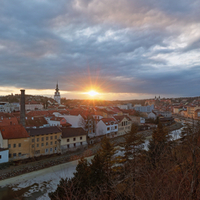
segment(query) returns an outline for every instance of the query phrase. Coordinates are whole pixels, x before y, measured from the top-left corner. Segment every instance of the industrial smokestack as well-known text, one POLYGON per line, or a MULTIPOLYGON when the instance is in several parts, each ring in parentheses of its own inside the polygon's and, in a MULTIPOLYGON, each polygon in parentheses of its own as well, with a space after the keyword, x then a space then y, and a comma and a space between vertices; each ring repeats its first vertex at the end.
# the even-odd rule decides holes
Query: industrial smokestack
POLYGON ((25 128, 25 90, 21 90, 21 96, 20 105, 21 103, 20 108, 20 124, 24 126, 25 128))

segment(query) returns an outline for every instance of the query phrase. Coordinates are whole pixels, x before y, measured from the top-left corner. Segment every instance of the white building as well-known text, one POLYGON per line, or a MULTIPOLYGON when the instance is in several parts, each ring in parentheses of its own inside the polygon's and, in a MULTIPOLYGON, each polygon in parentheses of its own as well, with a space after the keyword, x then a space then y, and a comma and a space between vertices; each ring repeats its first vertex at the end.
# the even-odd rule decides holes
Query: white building
POLYGON ((118 123, 116 119, 112 118, 102 118, 97 124, 96 132, 96 136, 105 135, 109 135, 107 136, 112 137, 117 136, 118 128, 118 123))
POLYGON ((150 107, 149 105, 147 106, 141 106, 140 104, 136 104, 133 108, 135 110, 141 112, 152 112, 153 109, 154 111, 154 105, 153 103, 150 107))
POLYGON ((9 161, 9 150, 4 148, 0 148, 0 164, 3 163, 5 163, 9 161))
POLYGON ((127 103, 129 104, 118 105, 118 109, 119 108, 123 110, 133 109, 132 108, 132 104, 131 103, 127 103))
POLYGON ((38 103, 35 101, 29 101, 31 102, 26 102, 25 105, 25 110, 27 111, 38 110, 42 110, 43 108, 43 104, 39 103, 38 103))
POLYGON ((0 112, 9 113, 13 112, 15 110, 16 111, 18 111, 14 109, 16 109, 16 106, 14 104, 7 102, 0 102, 0 112))
POLYGON ((61 99, 59 90, 58 86, 58 82, 57 84, 56 87, 55 91, 56 89, 54 96, 54 100, 59 104, 61 104, 61 99))
POLYGON ((80 114, 78 115, 63 115, 58 112, 54 112, 53 114, 57 117, 61 117, 66 119, 66 122, 70 123, 72 126, 72 127, 76 128, 80 127, 85 128, 84 125, 85 127, 84 119, 80 114))

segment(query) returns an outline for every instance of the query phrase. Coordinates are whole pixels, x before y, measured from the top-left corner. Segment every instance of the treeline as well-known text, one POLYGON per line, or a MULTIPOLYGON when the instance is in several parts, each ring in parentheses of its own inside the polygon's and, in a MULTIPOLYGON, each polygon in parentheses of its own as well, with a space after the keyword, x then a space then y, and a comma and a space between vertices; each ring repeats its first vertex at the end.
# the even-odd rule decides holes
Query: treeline
POLYGON ((53 200, 55 199, 82 200, 93 200, 97 199, 110 200, 165 200, 200 199, 199 175, 200 163, 200 150, 199 146, 200 126, 188 125, 185 127, 181 134, 181 139, 177 140, 172 140, 167 130, 159 123, 157 128, 153 133, 152 138, 149 142, 148 151, 143 148, 143 145, 145 141, 142 135, 137 134, 137 126, 133 125, 130 133, 125 135, 125 142, 120 145, 123 152, 123 154, 117 154, 117 150, 111 142, 105 137, 101 144, 101 148, 99 151, 90 162, 83 158, 79 161, 73 178, 69 179, 61 179, 59 184, 55 192, 49 193, 49 197, 53 200))

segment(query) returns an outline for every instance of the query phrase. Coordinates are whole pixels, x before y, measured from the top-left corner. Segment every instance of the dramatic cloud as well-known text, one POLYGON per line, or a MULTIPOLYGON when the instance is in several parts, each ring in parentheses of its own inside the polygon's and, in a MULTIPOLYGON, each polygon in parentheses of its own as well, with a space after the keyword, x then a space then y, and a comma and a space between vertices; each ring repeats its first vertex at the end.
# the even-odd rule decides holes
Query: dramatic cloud
MULTIPOLYGON (((200 77, 200 4, 199 0, 184 1, 186 0, 168 1, 144 0, 146 1, 130 0, 44 0, 27 1, 18 0, 14 1, 0 1, 0 85, 5 88, 9 87, 46 90, 54 88, 57 81, 59 81, 60 89, 64 91, 84 91, 93 87, 97 88, 99 92, 118 93, 121 99, 121 93, 126 93, 126 98, 133 98, 137 93, 151 97, 158 94, 166 96, 192 96, 199 95, 200 77)), ((117 98, 117 94, 113 97, 117 98)))

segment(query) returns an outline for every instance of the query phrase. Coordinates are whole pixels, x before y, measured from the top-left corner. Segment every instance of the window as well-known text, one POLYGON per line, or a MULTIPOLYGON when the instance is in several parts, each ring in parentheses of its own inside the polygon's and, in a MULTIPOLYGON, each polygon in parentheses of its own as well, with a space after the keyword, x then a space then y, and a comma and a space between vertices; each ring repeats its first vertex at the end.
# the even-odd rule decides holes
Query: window
POLYGON ((73 141, 76 141, 76 138, 73 138, 73 141))
POLYGON ((11 148, 11 144, 8 144, 8 148, 11 148))
POLYGON ((53 148, 50 148, 50 152, 54 151, 53 150, 53 148))
POLYGON ((68 143, 67 147, 70 148, 70 145, 68 143))
POLYGON ((80 142, 80 145, 82 145, 82 142, 80 142))
POLYGON ((13 148, 17 147, 16 146, 16 144, 13 144, 13 148))
POLYGON ((9 159, 11 156, 11 154, 9 154, 9 159))
POLYGON ((44 137, 42 137, 41 140, 44 141, 44 137))
POLYGON ((16 153, 13 153, 13 157, 16 157, 16 153))
POLYGON ((40 150, 36 150, 35 153, 36 154, 40 154, 40 150))
POLYGON ((21 156, 21 152, 19 152, 18 155, 19 158, 21 156))
POLYGON ((71 141, 69 140, 71 139, 67 139, 67 142, 71 141))
POLYGON ((32 142, 34 142, 34 139, 32 139, 32 142))
POLYGON ((55 141, 55 144, 57 144, 57 141, 55 141))
POLYGON ((57 147, 55 147, 55 151, 57 151, 57 147))
POLYGON ((41 146, 44 146, 44 143, 41 143, 41 146))
POLYGON ((21 143, 20 144, 19 142, 18 147, 21 147, 21 143))
POLYGON ((46 147, 48 144, 48 142, 46 142, 46 147))
POLYGON ((0 160, 2 158, 1 154, 0 156, 0 160))
POLYGON ((39 142, 39 138, 37 138, 37 142, 39 142))
POLYGON ((54 144, 52 143, 54 142, 50 142, 50 145, 54 144))
POLYGON ((53 140, 53 136, 51 136, 50 139, 53 140))
POLYGON ((39 144, 37 144, 37 147, 39 147, 39 144))
POLYGON ((48 137, 46 137, 46 140, 48 140, 48 137))
POLYGON ((115 126, 115 129, 117 129, 117 126, 115 126))
POLYGON ((74 143, 74 147, 76 147, 76 143, 74 143))
POLYGON ((55 136, 55 139, 57 139, 57 136, 55 136))
POLYGON ((45 153, 48 153, 48 149, 45 149, 45 153))
POLYGON ((111 130, 110 129, 110 127, 107 127, 107 131, 111 130))
POLYGON ((34 144, 33 143, 32 148, 34 148, 34 144))
POLYGON ((80 137, 80 140, 82 140, 82 137, 80 137))

